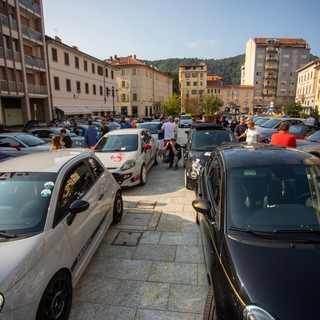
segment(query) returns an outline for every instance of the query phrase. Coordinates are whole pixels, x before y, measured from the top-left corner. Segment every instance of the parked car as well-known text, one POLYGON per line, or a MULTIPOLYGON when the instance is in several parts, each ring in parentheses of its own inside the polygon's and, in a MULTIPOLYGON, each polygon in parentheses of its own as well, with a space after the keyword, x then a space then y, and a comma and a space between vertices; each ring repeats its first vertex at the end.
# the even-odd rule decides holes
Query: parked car
POLYGON ((281 319, 286 320, 317 319, 319 311, 317 303, 318 291, 314 284, 320 282, 319 267, 320 263, 319 210, 320 201, 319 184, 320 174, 319 170, 320 160, 312 155, 293 148, 289 149, 277 146, 258 144, 247 145, 230 143, 216 148, 212 154, 200 177, 193 206, 196 211, 202 239, 209 290, 208 298, 206 302, 204 319, 267 319, 272 320, 281 319))
POLYGON ((179 125, 178 123, 179 128, 187 127, 191 127, 190 126, 193 122, 193 120, 191 116, 189 115, 182 115, 180 116, 179 125))
POLYGON ((194 189, 198 180, 200 172, 207 161, 211 153, 217 146, 227 142, 238 142, 238 141, 232 131, 219 125, 211 123, 199 123, 191 125, 190 130, 186 131, 188 135, 186 144, 180 144, 184 151, 183 154, 183 159, 185 170, 185 187, 188 189, 194 189))
POLYGON ((260 139, 263 140, 270 136, 274 133, 276 133, 279 131, 279 127, 281 123, 285 121, 290 123, 291 127, 293 125, 305 125, 305 119, 301 118, 273 118, 271 119, 266 121, 259 126, 258 125, 256 129, 260 134, 260 139))
POLYGON ((30 120, 24 125, 23 132, 28 132, 30 130, 35 128, 46 127, 50 126, 50 122, 43 120, 30 120))
POLYGON ((0 162, 2 162, 9 159, 14 158, 8 154, 1 151, 0 152, 0 162))
POLYGON ((149 130, 152 136, 155 140, 158 140, 158 126, 160 122, 159 121, 157 122, 151 121, 153 122, 149 122, 137 123, 137 128, 144 128, 149 130))
MULTIPOLYGON (((63 128, 55 127, 50 127, 46 128, 41 128, 30 130, 29 133, 40 138, 45 141, 51 143, 53 135, 54 136, 58 136, 61 134, 60 131, 63 128)), ((84 137, 80 136, 78 136, 74 133, 73 133, 68 129, 64 128, 66 130, 68 137, 69 135, 72 141, 72 148, 85 148, 86 146, 85 142, 84 137)))
POLYGON ((104 135, 98 142, 94 148, 94 150, 101 161, 107 169, 111 172, 118 183, 122 187, 127 187, 137 185, 137 184, 144 185, 147 180, 147 173, 153 165, 158 164, 159 160, 158 147, 158 143, 147 129, 139 128, 131 128, 129 129, 113 130, 104 135))
POLYGON ((0 151, 1 151, 13 157, 15 157, 37 152, 49 151, 50 149, 51 143, 48 143, 43 140, 28 133, 18 132, 7 132, 0 134, 0 151))
POLYGON ((318 157, 320 157, 320 131, 316 131, 305 139, 303 139, 297 140, 297 148, 300 150, 302 150, 310 153, 318 157))
POLYGON ((121 220, 123 211, 122 191, 112 176, 104 167, 92 151, 87 149, 63 149, 46 153, 29 155, 0 163, 0 253, 1 257, 0 280, 0 309, 1 319, 67 319, 69 314, 72 302, 72 291, 112 222, 116 223, 121 220))

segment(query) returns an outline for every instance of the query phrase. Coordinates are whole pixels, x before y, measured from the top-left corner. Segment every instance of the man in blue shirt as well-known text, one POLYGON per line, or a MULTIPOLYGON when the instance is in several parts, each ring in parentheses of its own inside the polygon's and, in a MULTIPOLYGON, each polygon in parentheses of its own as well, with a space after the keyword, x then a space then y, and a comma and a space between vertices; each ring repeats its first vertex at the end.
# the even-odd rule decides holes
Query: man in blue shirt
POLYGON ((92 120, 89 120, 88 123, 88 127, 85 132, 85 141, 87 148, 89 148, 94 147, 97 141, 97 132, 96 128, 92 125, 92 120))

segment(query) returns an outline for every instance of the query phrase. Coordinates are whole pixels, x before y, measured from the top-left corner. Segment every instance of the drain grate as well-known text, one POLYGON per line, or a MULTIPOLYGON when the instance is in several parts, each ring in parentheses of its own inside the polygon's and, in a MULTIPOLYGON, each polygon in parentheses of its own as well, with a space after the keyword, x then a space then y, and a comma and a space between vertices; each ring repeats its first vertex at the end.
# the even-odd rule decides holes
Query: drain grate
POLYGON ((142 235, 142 232, 121 231, 120 231, 112 243, 112 245, 125 246, 137 246, 138 243, 142 235))
POLYGON ((144 201, 139 201, 137 204, 136 208, 143 209, 154 209, 157 203, 157 201, 152 201, 142 200, 144 201))

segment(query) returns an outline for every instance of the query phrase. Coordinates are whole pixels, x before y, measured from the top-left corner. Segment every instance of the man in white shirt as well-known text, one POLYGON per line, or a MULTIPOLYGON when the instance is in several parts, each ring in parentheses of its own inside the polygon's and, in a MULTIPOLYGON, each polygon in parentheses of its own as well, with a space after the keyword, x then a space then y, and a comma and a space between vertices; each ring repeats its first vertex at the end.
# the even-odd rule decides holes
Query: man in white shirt
POLYGON ((305 120, 306 125, 311 126, 313 127, 315 124, 315 119, 311 116, 309 116, 306 120, 306 122, 305 120))
POLYGON ((168 122, 165 122, 162 126, 162 130, 164 130, 164 146, 166 146, 166 145, 171 139, 175 139, 175 135, 177 131, 176 125, 173 121, 173 117, 171 116, 168 117, 168 122))

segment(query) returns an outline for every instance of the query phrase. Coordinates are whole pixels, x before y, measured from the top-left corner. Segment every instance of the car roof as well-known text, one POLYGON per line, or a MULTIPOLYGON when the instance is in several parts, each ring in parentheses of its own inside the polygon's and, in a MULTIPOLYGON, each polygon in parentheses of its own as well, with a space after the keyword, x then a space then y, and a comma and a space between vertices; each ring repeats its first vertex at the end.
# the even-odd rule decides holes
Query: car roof
POLYGON ((29 133, 23 132, 3 132, 5 133, 0 133, 0 136, 10 136, 14 137, 20 135, 34 136, 29 133))
POLYGON ((191 123, 190 129, 201 130, 215 129, 216 130, 229 130, 221 125, 213 123, 193 123, 192 125, 191 123))
POLYGON ((306 152, 303 152, 294 148, 289 148, 260 143, 252 144, 240 143, 226 143, 216 148, 215 153, 220 153, 227 169, 246 167, 281 165, 286 165, 306 164, 310 163, 320 165, 320 159, 306 152))
POLYGON ((95 154, 91 149, 64 149, 52 151, 39 152, 17 157, 0 163, 0 172, 52 172, 57 173, 62 168, 64 164, 73 159, 77 157, 81 158, 85 156, 95 156, 95 154))
POLYGON ((113 130, 108 132, 106 135, 114 135, 131 134, 140 134, 141 131, 149 130, 145 128, 125 128, 123 129, 113 130))

